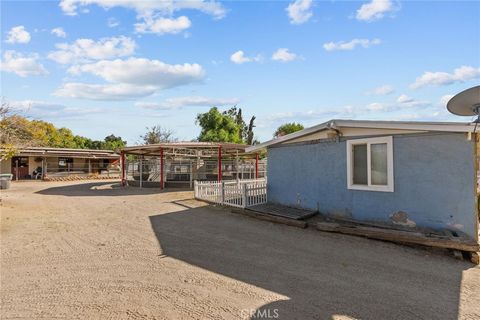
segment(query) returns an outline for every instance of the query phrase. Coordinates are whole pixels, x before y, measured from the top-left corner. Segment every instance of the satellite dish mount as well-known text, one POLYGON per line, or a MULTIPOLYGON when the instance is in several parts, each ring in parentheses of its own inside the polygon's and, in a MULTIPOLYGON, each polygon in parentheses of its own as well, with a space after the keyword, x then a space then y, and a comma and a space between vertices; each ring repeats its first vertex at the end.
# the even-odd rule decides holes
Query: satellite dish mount
POLYGON ((476 116, 474 132, 475 133, 477 125, 480 121, 480 86, 476 86, 465 90, 459 93, 450 99, 447 104, 447 110, 453 114, 461 116, 476 116))

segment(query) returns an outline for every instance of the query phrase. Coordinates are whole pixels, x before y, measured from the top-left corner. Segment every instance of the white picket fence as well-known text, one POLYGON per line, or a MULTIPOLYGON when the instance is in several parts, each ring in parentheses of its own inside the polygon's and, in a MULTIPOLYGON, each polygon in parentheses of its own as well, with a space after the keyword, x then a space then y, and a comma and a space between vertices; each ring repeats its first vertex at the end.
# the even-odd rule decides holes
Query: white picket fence
POLYGON ((255 179, 253 180, 223 181, 222 182, 204 181, 195 181, 194 186, 195 198, 218 204, 235 207, 244 208, 260 204, 263 204, 267 202, 267 181, 264 179, 255 179))

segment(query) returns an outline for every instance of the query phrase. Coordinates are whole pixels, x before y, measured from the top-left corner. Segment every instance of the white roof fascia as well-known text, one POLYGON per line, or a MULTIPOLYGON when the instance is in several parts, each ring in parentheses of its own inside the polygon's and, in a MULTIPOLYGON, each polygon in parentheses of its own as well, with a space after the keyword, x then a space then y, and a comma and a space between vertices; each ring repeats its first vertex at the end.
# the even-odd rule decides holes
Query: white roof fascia
POLYGON ((306 129, 274 139, 246 148, 247 153, 258 151, 267 147, 278 144, 297 138, 330 128, 334 129, 344 127, 379 129, 397 129, 421 131, 461 132, 465 132, 466 133, 474 131, 474 124, 470 123, 448 122, 429 122, 407 121, 382 121, 360 120, 344 120, 334 119, 306 129))

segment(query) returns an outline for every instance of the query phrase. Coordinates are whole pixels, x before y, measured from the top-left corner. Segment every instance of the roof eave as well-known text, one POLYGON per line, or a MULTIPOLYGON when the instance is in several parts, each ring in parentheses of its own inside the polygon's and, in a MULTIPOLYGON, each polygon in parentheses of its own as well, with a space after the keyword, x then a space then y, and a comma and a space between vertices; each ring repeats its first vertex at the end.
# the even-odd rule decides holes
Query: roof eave
POLYGON ((358 128, 385 129, 400 129, 416 131, 462 132, 466 133, 470 132, 474 132, 474 124, 470 123, 440 122, 430 122, 386 121, 351 120, 334 119, 303 130, 261 143, 257 145, 246 148, 247 153, 257 152, 270 146, 275 145, 297 138, 301 137, 331 128, 351 127, 358 128))

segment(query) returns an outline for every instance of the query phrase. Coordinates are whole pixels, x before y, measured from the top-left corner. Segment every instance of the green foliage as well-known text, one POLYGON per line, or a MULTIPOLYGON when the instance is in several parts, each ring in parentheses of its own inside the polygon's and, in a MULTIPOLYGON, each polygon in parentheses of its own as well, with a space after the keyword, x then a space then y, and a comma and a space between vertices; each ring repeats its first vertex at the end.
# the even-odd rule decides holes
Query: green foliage
POLYGON ((29 123, 26 119, 13 113, 8 103, 2 100, 0 107, 0 160, 4 160, 13 157, 16 153, 18 146, 28 144, 32 137, 28 129, 29 123))
POLYGON ((34 120, 30 122, 29 130, 32 136, 33 141, 35 141, 35 145, 40 146, 62 148, 87 149, 93 149, 97 150, 101 149, 110 150, 118 150, 126 145, 126 141, 124 141, 119 137, 112 134, 106 137, 103 141, 93 140, 82 136, 74 135, 70 129, 66 128, 57 128, 51 123, 39 120, 34 120))
POLYGON ((81 136, 76 135, 76 136, 73 137, 74 144, 80 149, 92 149, 92 145, 93 141, 91 139, 81 136))
POLYGON ((278 127, 274 134, 275 139, 276 138, 282 136, 299 131, 304 129, 304 127, 302 124, 293 122, 291 123, 287 123, 282 125, 278 127))
POLYGON ((0 151, 0 161, 6 160, 12 158, 17 153, 17 149, 14 145, 10 144, 3 144, 1 145, 0 146, 1 150, 0 151))
POLYGON ((196 123, 200 125, 202 129, 198 139, 200 141, 241 143, 243 142, 241 135, 241 129, 233 115, 227 112, 221 113, 216 107, 212 107, 208 112, 197 115, 196 123))
POLYGON ((23 147, 30 147, 34 146, 41 147, 69 148, 82 149, 101 149, 116 150, 125 146, 127 142, 112 134, 106 137, 104 141, 92 140, 82 136, 74 135, 70 129, 66 128, 57 128, 51 123, 40 120, 30 120, 12 112, 7 102, 2 102, 0 109, 0 150, 1 148, 0 157, 4 159, 10 158, 16 153, 16 149, 23 147))
POLYGON ((51 123, 45 121, 39 120, 33 120, 28 122, 28 132, 30 133, 32 141, 32 145, 39 146, 62 148, 82 148, 76 144, 75 136, 70 129, 66 128, 57 128, 51 123))
POLYGON ((102 149, 111 150, 117 150, 122 148, 126 146, 126 141, 123 141, 121 137, 120 136, 116 136, 112 134, 108 135, 110 136, 105 137, 103 147, 102 145, 102 149))
POLYGON ((254 137, 253 129, 255 126, 254 124, 255 116, 251 117, 248 127, 243 119, 241 108, 234 107, 224 112, 220 112, 217 107, 212 107, 208 112, 197 115, 196 123, 202 128, 198 139, 199 141, 220 142, 226 142, 244 144, 252 144, 254 137))
POLYGON ((8 144, 23 145, 27 143, 32 140, 32 135, 30 131, 30 126, 28 120, 20 116, 16 115, 3 115, 0 121, 0 145, 8 144))

